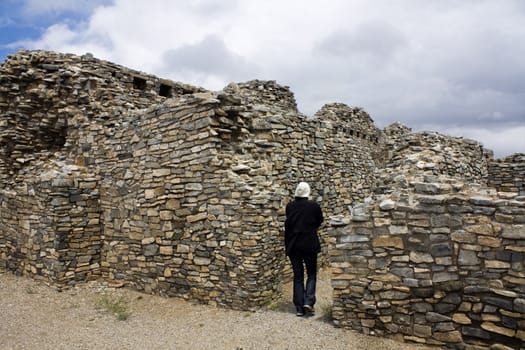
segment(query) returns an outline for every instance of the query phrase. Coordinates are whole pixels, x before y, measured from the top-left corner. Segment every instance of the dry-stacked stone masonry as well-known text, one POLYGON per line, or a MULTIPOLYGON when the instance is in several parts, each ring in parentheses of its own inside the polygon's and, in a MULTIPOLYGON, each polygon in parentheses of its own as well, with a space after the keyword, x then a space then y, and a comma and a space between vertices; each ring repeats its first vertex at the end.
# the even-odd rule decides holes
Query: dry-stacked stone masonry
POLYGON ((495 188, 501 192, 512 192, 525 193, 525 183, 523 175, 525 172, 525 153, 518 153, 503 159, 494 160, 489 164, 488 169, 490 176, 488 182, 490 186, 495 188))
POLYGON ((308 181, 328 220, 321 230, 325 258, 333 266, 334 316, 339 325, 384 334, 400 334, 407 340, 456 346, 473 343, 484 349, 489 338, 512 347, 523 339, 523 184, 523 157, 494 161, 491 153, 477 142, 428 132, 416 133, 398 123, 380 131, 365 110, 340 104, 327 104, 311 118, 299 113, 291 90, 268 80, 231 84, 217 92, 165 80, 91 57, 40 51, 20 51, 0 65, 0 269, 41 278, 62 286, 102 277, 139 290, 240 309, 255 309, 278 297, 286 267, 282 241, 284 210, 298 181, 308 181))
MULTIPOLYGON (((327 215, 343 212, 353 201, 363 199, 375 189, 376 156, 381 150, 381 133, 364 111, 337 104, 325 106, 315 118, 308 118, 298 112, 293 93, 272 81, 256 81, 229 85, 221 92, 209 92, 199 88, 164 80, 84 55, 78 56, 39 51, 20 51, 1 65, 0 121, 0 181, 1 194, 0 267, 69 285, 90 278, 104 277, 144 291, 244 309, 262 306, 279 294, 285 262, 282 245, 283 209, 298 181, 311 181, 315 198, 321 202, 327 215)), ((329 240, 323 228, 323 240, 329 240)))
POLYGON ((1 198, 0 218, 2 231, 0 236, 1 258, 0 267, 34 276, 46 276, 50 280, 59 284, 64 284, 72 280, 83 280, 100 275, 101 260, 100 251, 102 243, 101 234, 99 192, 97 179, 85 170, 73 165, 64 165, 56 170, 41 170, 35 177, 11 189, 0 190, 1 198))
POLYGON ((333 217, 329 235, 335 243, 330 253, 334 292, 333 314, 337 324, 367 333, 395 336, 404 340, 459 349, 524 349, 525 339, 525 194, 520 188, 524 177, 523 172, 515 171, 499 183, 506 183, 505 189, 488 187, 484 181, 494 182, 504 177, 500 172, 494 177, 494 164, 503 169, 516 169, 525 166, 520 155, 513 156, 511 164, 491 161, 484 166, 485 152, 472 141, 447 138, 431 133, 413 133, 398 125, 392 125, 386 130, 398 138, 396 154, 381 170, 379 176, 381 180, 377 195, 353 206, 350 213, 333 217), (467 157, 460 155, 462 149, 467 157))

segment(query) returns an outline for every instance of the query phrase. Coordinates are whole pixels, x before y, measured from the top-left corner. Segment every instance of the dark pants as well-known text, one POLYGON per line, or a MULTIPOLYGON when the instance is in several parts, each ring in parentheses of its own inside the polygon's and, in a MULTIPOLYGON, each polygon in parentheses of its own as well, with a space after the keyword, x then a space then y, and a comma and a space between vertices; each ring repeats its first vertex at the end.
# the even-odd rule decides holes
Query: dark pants
POLYGON ((293 302, 297 310, 303 312, 303 306, 308 305, 313 306, 316 301, 315 293, 316 293, 317 256, 315 252, 314 254, 306 256, 289 256, 291 263, 294 277, 293 280, 293 302), (306 289, 304 283, 304 266, 306 266, 307 277, 306 284, 306 289))

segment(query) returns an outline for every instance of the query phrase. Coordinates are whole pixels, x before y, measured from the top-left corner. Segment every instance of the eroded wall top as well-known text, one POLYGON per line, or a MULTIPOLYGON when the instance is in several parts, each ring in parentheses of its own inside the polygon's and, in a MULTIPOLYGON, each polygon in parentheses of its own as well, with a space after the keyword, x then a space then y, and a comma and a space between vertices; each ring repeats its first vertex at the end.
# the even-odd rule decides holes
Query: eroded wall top
POLYGON ((95 58, 88 54, 81 56, 44 51, 22 51, 10 56, 0 65, 0 146, 3 151, 0 155, 0 174, 2 182, 15 175, 17 171, 38 158, 47 159, 56 151, 67 152, 75 152, 80 148, 76 143, 79 131, 85 124, 97 123, 102 126, 114 123, 117 118, 128 111, 147 107, 168 97, 173 97, 204 90, 203 89, 162 79, 95 58))

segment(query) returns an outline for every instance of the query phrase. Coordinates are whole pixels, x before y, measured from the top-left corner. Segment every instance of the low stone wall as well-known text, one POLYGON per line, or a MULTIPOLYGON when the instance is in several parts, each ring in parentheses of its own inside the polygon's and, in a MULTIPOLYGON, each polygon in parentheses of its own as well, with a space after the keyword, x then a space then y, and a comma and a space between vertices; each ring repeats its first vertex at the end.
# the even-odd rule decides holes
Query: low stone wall
POLYGON ((100 249, 102 244, 101 235, 98 180, 83 169, 58 163, 51 169, 41 169, 41 173, 31 182, 24 183, 11 190, 0 190, 0 215, 1 219, 0 240, 0 266, 20 274, 24 274, 37 278, 42 278, 54 283, 63 285, 100 276, 100 249))
MULTIPOLYGON (((487 164, 493 157, 493 152, 487 149, 478 141, 445 135, 434 132, 425 131, 412 133, 410 129, 403 126, 398 123, 385 127, 386 141, 386 161, 381 171, 387 179, 393 179, 395 174, 404 174, 410 176, 417 174, 422 174, 451 177, 461 181, 486 185, 488 176, 487 164)), ((387 190, 393 185, 388 183, 379 185, 387 190)))
POLYGON ((333 216, 329 233, 334 243, 331 253, 332 283, 334 290, 333 316, 337 325, 366 333, 396 337, 403 340, 462 349, 495 349, 496 344, 501 344, 497 349, 522 349, 525 339, 525 197, 498 198, 493 190, 482 191, 478 193, 457 193, 438 184, 426 183, 411 183, 414 193, 399 191, 377 202, 371 201, 354 207, 353 216, 333 216))
POLYGON ((489 163, 488 168, 489 175, 488 182, 489 186, 496 188, 499 192, 517 192, 525 196, 525 154, 521 154, 516 154, 503 159, 496 160, 489 163))

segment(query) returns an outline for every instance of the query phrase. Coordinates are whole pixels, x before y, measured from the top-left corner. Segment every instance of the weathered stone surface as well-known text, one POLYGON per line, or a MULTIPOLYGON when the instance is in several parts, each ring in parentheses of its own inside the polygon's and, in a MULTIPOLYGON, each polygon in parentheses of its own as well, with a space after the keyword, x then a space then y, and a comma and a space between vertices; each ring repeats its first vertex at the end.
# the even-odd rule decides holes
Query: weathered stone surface
POLYGON ((395 203, 394 201, 390 199, 385 199, 387 200, 383 200, 379 205, 379 206, 381 209, 382 210, 391 210, 395 208, 395 203))
POLYGON ((173 255, 173 247, 169 246, 161 246, 159 249, 159 254, 163 255, 167 255, 169 256, 173 255))
POLYGON ((434 183, 415 183, 414 189, 415 188, 415 193, 432 194, 438 194, 440 191, 440 184, 434 183))
POLYGON ((448 343, 459 343, 463 340, 460 332, 458 331, 452 331, 448 332, 434 332, 432 337, 440 341, 448 343))
POLYGON ((441 322, 434 325, 434 330, 437 332, 450 332, 455 330, 455 326, 453 322, 441 322))
POLYGON ((431 297, 434 293, 434 288, 430 287, 422 287, 418 288, 414 288, 412 291, 415 296, 420 298, 424 298, 431 297))
POLYGON ((513 302, 513 309, 516 313, 517 312, 525 314, 525 299, 520 298, 516 298, 513 302))
POLYGON ((517 239, 524 240, 525 238, 525 225, 511 225, 513 226, 508 225, 510 226, 505 226, 501 234, 502 238, 513 239, 517 239))
POLYGON ((478 338, 486 340, 492 339, 490 333, 483 330, 479 328, 473 327, 469 327, 465 326, 461 328, 461 330, 462 334, 466 336, 478 338))
POLYGON ((486 286, 479 285, 475 285, 473 286, 467 286, 464 288, 464 292, 467 294, 482 293, 489 292, 490 290, 490 288, 486 286))
POLYGON ((434 262, 434 259, 431 254, 421 252, 414 251, 410 252, 410 261, 412 261, 416 263, 430 263, 434 262))
POLYGON ((420 302, 418 303, 413 303, 411 306, 412 310, 416 312, 422 313, 426 313, 432 311, 433 308, 431 304, 420 302))
POLYGON ((152 256, 156 255, 159 250, 159 246, 156 244, 149 244, 144 246, 143 247, 143 255, 146 256, 152 256))
POLYGON ((414 335, 419 336, 417 337, 427 338, 431 337, 432 333, 432 328, 429 326, 423 325, 419 325, 415 324, 413 329, 414 333, 414 335))
POLYGON ((478 243, 482 246, 492 247, 496 248, 501 246, 501 240, 500 238, 485 236, 479 236, 478 239, 478 243))
POLYGON ((487 235, 491 236, 495 234, 493 228, 491 224, 477 224, 479 225, 474 225, 466 226, 466 230, 469 232, 474 233, 478 235, 487 235))
POLYGON ((441 282, 454 281, 459 279, 459 277, 458 275, 454 273, 444 272, 436 272, 438 273, 434 273, 432 280, 434 283, 441 282))
POLYGON ((392 267, 390 270, 390 272, 398 276, 402 277, 406 277, 410 278, 414 277, 414 269, 409 267, 392 267))
POLYGON ((470 244, 476 243, 477 235, 473 233, 468 232, 461 230, 456 231, 452 232, 451 236, 452 240, 457 242, 464 243, 472 243, 470 244))
POLYGON ((441 301, 444 303, 448 303, 456 305, 460 304, 462 300, 461 295, 457 293, 448 293, 441 301))
POLYGON ((431 248, 431 255, 435 257, 439 257, 451 255, 453 252, 453 245, 449 242, 445 243, 432 244, 431 248))
POLYGON ((373 243, 372 246, 375 247, 394 247, 399 249, 403 249, 404 248, 404 244, 403 239, 397 236, 378 236, 373 239, 373 243))
POLYGON ((456 313, 452 315, 452 320, 456 323, 464 325, 468 325, 472 323, 471 319, 465 314, 461 313, 456 313))
POLYGON ((211 261, 211 259, 207 258, 200 257, 196 257, 194 260, 194 263, 199 266, 206 266, 210 265, 211 261))
POLYGON ((511 267, 510 263, 502 261, 496 260, 485 260, 485 266, 486 268, 501 269, 508 269, 511 267))
POLYGON ((387 291, 383 292, 380 292, 381 299, 382 298, 388 300, 400 300, 408 298, 410 295, 407 293, 399 291, 387 291))
POLYGON ((429 312, 426 314, 426 318, 430 323, 443 322, 450 321, 451 319, 451 317, 437 313, 433 312, 429 312))
POLYGON ((408 227, 406 226, 401 226, 391 225, 390 227, 389 225, 389 230, 390 234, 395 235, 407 234, 408 232, 408 227))
POLYGON ((190 252, 190 247, 188 245, 182 244, 178 244, 176 248, 176 252, 179 253, 186 253, 190 252))
POLYGON ((513 309, 512 301, 508 299, 500 297, 487 296, 482 298, 482 302, 483 301, 488 304, 494 305, 501 308, 512 311, 513 309))
POLYGON ((198 221, 203 220, 207 218, 207 213, 203 212, 204 213, 200 213, 193 215, 189 215, 186 217, 186 221, 189 223, 193 223, 198 221))
POLYGON ((458 260, 458 264, 461 265, 472 265, 476 266, 479 265, 480 261, 477 256, 477 253, 474 251, 461 249, 459 253, 458 260))
POLYGON ((481 328, 487 331, 494 333, 503 335, 509 337, 514 337, 517 331, 503 327, 497 325, 492 322, 484 322, 481 324, 481 328))
POLYGON ((361 235, 349 235, 341 237, 340 242, 343 243, 363 242, 367 242, 370 241, 370 237, 361 235))
POLYGON ((502 344, 493 344, 492 346, 491 344, 490 350, 514 350, 514 348, 507 346, 506 346, 502 344))

